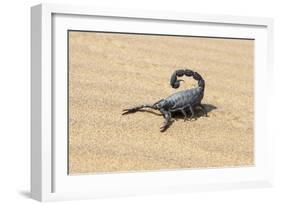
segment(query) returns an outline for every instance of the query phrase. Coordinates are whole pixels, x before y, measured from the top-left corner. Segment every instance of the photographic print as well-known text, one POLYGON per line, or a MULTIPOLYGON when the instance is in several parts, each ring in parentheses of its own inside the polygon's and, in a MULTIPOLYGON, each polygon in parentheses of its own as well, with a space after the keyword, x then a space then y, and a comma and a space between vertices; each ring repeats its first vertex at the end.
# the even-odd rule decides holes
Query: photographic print
POLYGON ((254 39, 225 38, 166 35, 105 32, 68 30, 68 173, 72 175, 88 173, 132 172, 170 170, 197 168, 242 167, 254 165, 254 133, 253 129, 254 115, 254 39))

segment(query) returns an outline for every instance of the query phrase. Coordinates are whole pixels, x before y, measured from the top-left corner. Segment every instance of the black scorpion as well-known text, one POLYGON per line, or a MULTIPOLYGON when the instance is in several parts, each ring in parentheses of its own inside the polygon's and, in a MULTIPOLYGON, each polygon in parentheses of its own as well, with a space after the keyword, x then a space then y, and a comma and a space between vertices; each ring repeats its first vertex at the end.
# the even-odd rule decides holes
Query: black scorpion
POLYGON ((174 93, 166 98, 160 100, 153 104, 145 104, 127 109, 124 109, 122 115, 136 112, 144 108, 149 108, 154 109, 160 111, 163 116, 165 120, 163 124, 160 128, 161 132, 165 131, 169 125, 171 118, 173 113, 180 111, 184 116, 184 121, 188 119, 187 112, 190 111, 192 115, 188 118, 191 120, 196 118, 194 110, 198 107, 207 117, 207 112, 201 102, 204 96, 205 82, 201 75, 199 73, 192 71, 188 69, 181 69, 175 71, 172 75, 170 81, 170 85, 174 88, 179 88, 180 82, 184 80, 178 80, 177 77, 181 77, 185 75, 185 76, 192 77, 198 81, 198 87, 184 90, 179 92, 174 93))

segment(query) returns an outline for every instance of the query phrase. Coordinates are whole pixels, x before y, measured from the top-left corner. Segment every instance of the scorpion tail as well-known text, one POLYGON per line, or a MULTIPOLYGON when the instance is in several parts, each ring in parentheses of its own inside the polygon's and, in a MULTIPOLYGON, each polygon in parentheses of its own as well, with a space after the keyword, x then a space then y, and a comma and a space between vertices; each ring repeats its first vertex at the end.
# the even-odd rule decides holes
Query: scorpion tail
POLYGON ((185 75, 186 76, 191 77, 192 75, 193 79, 194 79, 198 81, 198 86, 204 90, 205 86, 205 82, 201 75, 198 73, 188 69, 183 70, 183 69, 179 70, 176 70, 172 75, 170 81, 170 85, 174 88, 179 88, 180 84, 180 81, 184 81, 182 80, 178 80, 177 77, 181 77, 185 75))

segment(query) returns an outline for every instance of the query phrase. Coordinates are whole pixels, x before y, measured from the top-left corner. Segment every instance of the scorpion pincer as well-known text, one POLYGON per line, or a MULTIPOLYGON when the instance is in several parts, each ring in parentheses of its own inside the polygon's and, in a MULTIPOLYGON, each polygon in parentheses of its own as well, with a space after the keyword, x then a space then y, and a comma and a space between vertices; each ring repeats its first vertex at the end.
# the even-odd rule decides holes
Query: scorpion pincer
POLYGON ((160 111, 160 112, 164 117, 164 122, 160 129, 161 132, 165 131, 169 125, 171 119, 172 113, 180 111, 184 116, 184 120, 190 119, 188 120, 196 119, 195 112, 194 113, 195 108, 199 108, 207 117, 207 112, 201 102, 204 96, 205 82, 201 75, 198 73, 188 69, 181 69, 175 71, 172 75, 170 80, 170 84, 173 88, 177 89, 180 85, 180 81, 184 81, 176 79, 183 76, 192 77, 198 82, 198 87, 192 88, 177 92, 165 98, 158 101, 153 104, 145 104, 127 109, 124 109, 122 115, 136 112, 144 108, 149 108, 160 111), (187 112, 190 111, 191 115, 188 119, 187 112))

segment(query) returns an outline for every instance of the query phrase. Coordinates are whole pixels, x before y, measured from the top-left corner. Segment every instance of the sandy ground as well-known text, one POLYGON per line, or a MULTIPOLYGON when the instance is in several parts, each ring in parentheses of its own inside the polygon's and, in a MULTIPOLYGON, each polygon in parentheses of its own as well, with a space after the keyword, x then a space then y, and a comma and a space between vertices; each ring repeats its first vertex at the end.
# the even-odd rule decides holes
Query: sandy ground
MULTIPOLYGON (((86 173, 149 170, 189 168, 246 166, 254 164, 253 117, 253 58, 254 41, 229 39, 161 36, 143 35, 111 34, 88 32, 69 32, 69 39, 69 170, 69 174, 86 173), (209 112, 209 117, 200 116, 196 121, 184 121, 180 115, 165 132, 161 133, 159 129, 163 121, 163 117, 151 112, 140 112, 128 115, 121 116, 122 109, 145 103, 152 103, 177 91, 169 86, 169 79, 174 70, 179 68, 189 68, 201 74, 206 82, 205 96, 202 102, 209 112)), ((184 77, 185 81, 178 90, 197 86, 197 82, 190 78, 184 77)))

